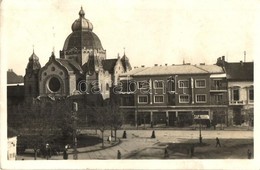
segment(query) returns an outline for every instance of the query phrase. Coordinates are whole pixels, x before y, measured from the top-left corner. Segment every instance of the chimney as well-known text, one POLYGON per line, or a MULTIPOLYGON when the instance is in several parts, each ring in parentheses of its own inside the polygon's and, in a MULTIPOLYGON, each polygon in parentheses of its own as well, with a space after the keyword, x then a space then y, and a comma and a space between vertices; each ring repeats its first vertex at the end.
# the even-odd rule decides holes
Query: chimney
POLYGON ((158 66, 158 64, 154 64, 154 66, 158 66))

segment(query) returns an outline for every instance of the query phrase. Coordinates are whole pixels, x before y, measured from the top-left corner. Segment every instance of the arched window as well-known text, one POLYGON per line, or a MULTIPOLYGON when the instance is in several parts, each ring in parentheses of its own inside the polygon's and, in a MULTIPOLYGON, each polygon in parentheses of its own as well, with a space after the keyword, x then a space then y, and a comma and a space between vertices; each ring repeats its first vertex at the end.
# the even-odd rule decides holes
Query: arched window
POLYGON ((110 88, 108 82, 106 85, 106 91, 109 91, 110 88))

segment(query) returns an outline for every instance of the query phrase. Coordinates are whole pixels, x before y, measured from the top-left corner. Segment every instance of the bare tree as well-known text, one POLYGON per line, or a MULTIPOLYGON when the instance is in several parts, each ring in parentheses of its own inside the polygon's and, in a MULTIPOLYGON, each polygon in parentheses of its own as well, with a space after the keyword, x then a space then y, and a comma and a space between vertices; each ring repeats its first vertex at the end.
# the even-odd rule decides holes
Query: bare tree
POLYGON ((104 147, 104 134, 105 130, 107 130, 109 128, 110 124, 109 119, 110 121, 110 111, 108 107, 97 107, 96 109, 95 107, 95 112, 93 116, 93 120, 94 119, 92 122, 95 127, 99 130, 100 130, 102 137, 102 147, 104 147))
POLYGON ((123 114, 118 105, 114 104, 110 104, 112 105, 107 106, 110 111, 110 122, 109 122, 111 126, 114 131, 115 136, 114 137, 115 142, 117 139, 117 130, 120 129, 123 123, 123 114))

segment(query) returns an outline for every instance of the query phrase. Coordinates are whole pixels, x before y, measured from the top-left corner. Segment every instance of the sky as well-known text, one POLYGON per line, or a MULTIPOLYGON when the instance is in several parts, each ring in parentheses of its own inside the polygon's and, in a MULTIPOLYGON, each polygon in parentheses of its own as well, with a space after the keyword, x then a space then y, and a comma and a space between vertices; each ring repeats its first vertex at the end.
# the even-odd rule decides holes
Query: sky
POLYGON ((24 75, 26 66, 33 50, 40 60, 41 66, 45 66, 54 48, 55 56, 59 58, 59 51, 63 49, 64 42, 68 36, 72 32, 71 26, 74 21, 79 18, 78 13, 82 5, 85 12, 85 16, 93 25, 93 31, 100 39, 103 47, 107 53, 107 58, 115 58, 118 54, 122 57, 124 50, 130 60, 132 67, 144 65, 149 66, 156 64, 161 65, 182 64, 184 60, 186 63, 197 64, 201 63, 212 64, 216 64, 217 58, 224 55, 229 62, 238 62, 244 59, 244 51, 246 51, 246 61, 254 61, 257 55, 257 47, 259 39, 259 1, 251 0, 220 0, 216 1, 200 0, 100 0, 93 1, 87 0, 3 0, 1 4, 1 43, 2 50, 1 57, 6 57, 6 69, 13 69, 18 75, 24 75))

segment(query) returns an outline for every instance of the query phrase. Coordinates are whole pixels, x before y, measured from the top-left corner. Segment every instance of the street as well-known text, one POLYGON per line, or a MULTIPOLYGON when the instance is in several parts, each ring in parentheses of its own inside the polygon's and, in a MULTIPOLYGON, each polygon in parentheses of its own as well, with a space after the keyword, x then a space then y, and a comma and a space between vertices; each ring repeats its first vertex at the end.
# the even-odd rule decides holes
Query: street
MULTIPOLYGON (((101 144, 84 148, 78 148, 78 159, 117 159, 117 150, 121 151, 122 159, 136 159, 132 155, 137 152, 141 150, 147 150, 147 148, 156 148, 151 151, 153 158, 157 158, 156 153, 161 153, 166 146, 158 146, 159 143, 179 143, 191 140, 199 142, 199 130, 155 130, 155 134, 156 138, 151 138, 152 130, 126 130, 127 135, 127 139, 122 139, 123 131, 122 129, 117 132, 117 137, 120 138, 120 143, 114 146, 103 149, 101 148, 101 144), (159 150, 154 153, 155 149, 159 150)), ((222 141, 230 139, 234 140, 235 139, 239 140, 244 139, 253 139, 253 131, 239 131, 217 130, 214 131, 210 130, 202 130, 202 140, 213 141, 217 137, 222 141)), ((33 157, 20 156, 17 157, 18 160, 25 159, 33 160, 33 157)), ((62 153, 61 155, 51 157, 52 160, 59 160, 63 159, 62 153)), ((72 160, 73 158, 72 149, 70 149, 68 160, 72 160)), ((82 133, 95 134, 94 130, 86 130, 82 133)), ((110 135, 110 131, 108 129, 105 133, 105 140, 110 135)), ((106 141, 105 141, 106 145, 105 146, 111 145, 106 141)), ((40 160, 44 158, 36 158, 40 160)), ((157 157, 160 158, 161 156, 157 157)))

